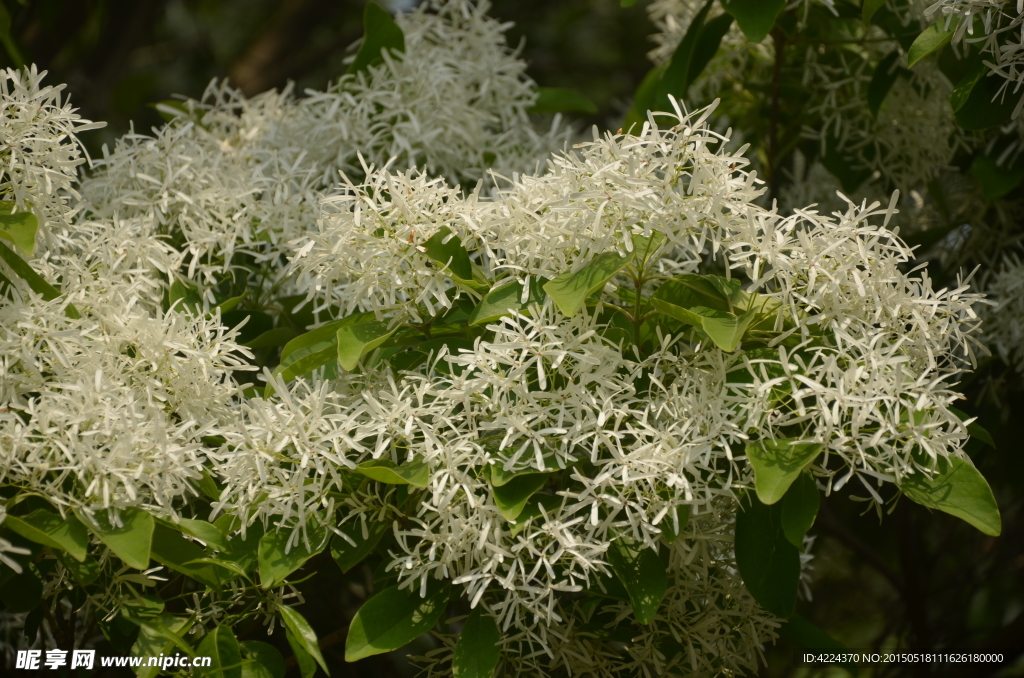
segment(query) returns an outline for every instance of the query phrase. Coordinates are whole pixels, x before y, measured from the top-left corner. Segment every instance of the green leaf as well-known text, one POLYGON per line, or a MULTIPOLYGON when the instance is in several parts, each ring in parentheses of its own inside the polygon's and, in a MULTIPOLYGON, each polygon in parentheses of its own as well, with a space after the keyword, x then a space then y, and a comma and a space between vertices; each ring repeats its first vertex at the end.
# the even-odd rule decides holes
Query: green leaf
POLYGON ((964 520, 987 535, 998 536, 1001 532, 1001 519, 998 507, 990 487, 985 479, 970 462, 956 457, 948 457, 945 461, 939 460, 939 473, 929 477, 919 472, 904 478, 900 486, 901 491, 911 500, 924 506, 942 511, 964 520))
POLYGON ((322 669, 329 675, 327 667, 319 648, 316 635, 312 628, 303 616, 292 608, 285 605, 278 605, 278 609, 286 627, 291 633, 298 646, 315 659, 322 669))
POLYGON ((421 598, 416 590, 401 590, 396 586, 382 590, 364 603, 350 623, 345 652, 345 662, 354 662, 366 657, 398 649, 430 630, 443 615, 450 596, 450 586, 431 579, 426 598, 421 598))
POLYGON ((504 482, 499 485, 495 485, 495 473, 492 465, 491 481, 493 498, 500 513, 507 521, 515 521, 523 511, 530 498, 546 484, 550 474, 529 472, 516 475, 510 479, 505 479, 498 475, 504 482))
POLYGON ((539 87, 537 91, 538 95, 536 102, 528 111, 532 114, 547 114, 563 112, 587 114, 593 115, 598 112, 596 105, 580 92, 572 88, 539 87))
POLYGON ((115 527, 110 523, 105 511, 98 511, 94 514, 95 524, 90 523, 76 510, 76 516, 107 546, 126 564, 136 569, 143 570, 148 568, 155 523, 153 517, 145 511, 134 508, 120 509, 119 516, 123 526, 115 527))
POLYGON ((219 310, 222 313, 226 313, 235 309, 241 301, 243 301, 248 294, 248 292, 244 292, 243 294, 224 300, 211 309, 211 318, 215 311, 219 310))
POLYGON ((203 638, 197 650, 197 655, 211 658, 210 666, 196 672, 196 676, 217 676, 221 678, 242 678, 242 659, 239 645, 229 625, 223 623, 218 625, 203 638))
POLYGON ((367 69, 372 66, 383 62, 382 50, 388 50, 395 52, 405 52, 404 34, 394 21, 390 14, 377 4, 370 2, 365 7, 363 16, 364 36, 362 43, 354 60, 347 70, 347 74, 354 74, 367 69))
POLYGON ((167 643, 164 647, 169 649, 172 645, 190 656, 194 656, 194 651, 183 639, 180 635, 189 624, 189 619, 178 619, 169 615, 161 615, 153 620, 143 620, 126 616, 124 617, 140 628, 140 637, 144 634, 151 637, 164 639, 167 643), (184 622, 180 627, 179 622, 184 622), (183 630, 175 630, 179 628, 183 630))
MULTIPOLYGON (((184 562, 183 565, 210 565, 216 568, 220 568, 242 577, 248 578, 247 572, 239 565, 235 562, 218 557, 203 557, 184 562)), ((233 577, 225 577, 222 581, 230 581, 233 577)))
MULTIPOLYGON (((221 490, 212 476, 204 467, 200 480, 196 481, 196 485, 203 496, 213 501, 219 500, 221 490)), ((214 442, 213 447, 217 447, 223 444, 223 438, 218 442, 214 442)), ((208 440, 204 437, 204 443, 208 440)))
POLYGON ((620 0, 620 6, 624 8, 632 7, 635 3, 636 5, 637 0, 620 0))
POLYGON ((453 655, 452 668, 454 678, 491 678, 501 657, 500 641, 501 635, 494 619, 483 611, 482 606, 478 606, 471 613, 465 623, 456 644, 453 655))
POLYGON ((196 538, 220 551, 226 551, 229 547, 228 537, 216 526, 206 521, 193 519, 180 518, 178 524, 169 520, 157 519, 163 525, 196 538))
POLYGON ((461 239, 455 235, 446 227, 441 227, 439 231, 421 245, 426 256, 447 268, 457 282, 474 285, 472 265, 468 252, 462 244, 461 239))
POLYGON ((341 327, 337 332, 337 359, 344 370, 353 371, 362 357, 380 346, 398 330, 400 325, 390 328, 388 322, 382 321, 370 321, 363 323, 341 327))
POLYGON ((689 505, 682 505, 671 509, 667 515, 658 523, 658 528, 661 529, 664 541, 668 544, 673 544, 682 531, 687 526, 690 516, 691 510, 689 505), (675 523, 671 517, 674 510, 678 523, 678 531, 676 528, 675 523))
POLYGON ((728 352, 733 352, 738 348, 745 333, 755 317, 755 310, 751 309, 739 316, 732 314, 714 311, 701 317, 701 327, 713 342, 721 349, 728 352))
POLYGON ((810 472, 802 472, 793 483, 782 499, 782 524, 784 533, 788 541, 802 551, 804 536, 814 523, 820 506, 820 499, 817 486, 810 472))
POLYGON ((615 251, 598 255, 579 270, 573 273, 567 272, 556 277, 545 284, 543 288, 564 315, 573 316, 582 308, 587 297, 602 289, 613 276, 629 264, 635 253, 635 251, 622 258, 615 251))
POLYGON ((897 50, 892 52, 880 61, 873 74, 868 86, 867 97, 868 105, 873 115, 877 115, 884 100, 901 73, 901 68, 896 65, 901 53, 897 50))
MULTIPOLYGON (((337 359, 337 346, 336 341, 323 341, 312 345, 299 348, 290 353, 274 370, 274 374, 280 376, 283 381, 287 382, 293 379, 306 374, 337 359)), ((268 398, 274 391, 269 383, 265 389, 264 398, 268 398)))
POLYGON ((66 553, 58 553, 57 556, 61 563, 69 570, 76 581, 83 586, 87 586, 93 583, 99 577, 100 571, 98 562, 92 558, 88 558, 82 562, 76 560, 66 553))
MULTIPOLYGON (((838 656, 848 654, 848 649, 825 632, 805 619, 800 615, 794 613, 779 630, 780 635, 788 639, 794 647, 838 656)), ((849 662, 836 664, 846 669, 855 678, 858 674, 858 668, 856 664, 849 662)))
POLYGON ((198 315, 202 313, 203 305, 203 301, 202 297, 193 286, 176 279, 170 287, 168 293, 168 298, 170 306, 178 311, 194 315, 198 315))
POLYGON ((165 566, 183 574, 211 588, 219 588, 222 582, 219 570, 210 564, 193 564, 205 557, 206 553, 194 543, 186 539, 174 530, 162 524, 156 524, 152 532, 151 557, 165 566))
POLYGON ((379 459, 364 462, 358 465, 355 471, 376 481, 388 484, 403 485, 412 485, 418 487, 425 487, 429 484, 430 474, 429 466, 425 462, 419 461, 407 461, 401 464, 396 464, 389 459, 379 459))
POLYGON ((5 607, 5 612, 15 614, 27 612, 36 607, 41 602, 43 591, 43 585, 39 578, 27 567, 20 573, 14 574, 0 585, 0 599, 5 607))
POLYGON ((1024 162, 1019 161, 1010 166, 1000 167, 993 157, 978 154, 974 160, 970 169, 971 173, 980 184, 985 200, 990 202, 1006 195, 1019 186, 1024 179, 1024 162))
POLYGON ((295 338, 295 333, 291 328, 285 327, 278 327, 261 333, 253 339, 243 344, 246 347, 255 349, 270 348, 284 345, 295 338))
MULTIPOLYGON (((191 624, 189 619, 175 617, 169 614, 163 614, 158 617, 150 620, 140 620, 138 635, 131 649, 131 656, 138 657, 155 657, 169 654, 178 643, 185 644, 179 635, 186 631, 191 624), (170 637, 176 638, 177 642, 170 637)), ((136 672, 136 678, 154 678, 160 674, 163 669, 159 666, 141 666, 136 672)), ((188 654, 193 654, 189 647, 188 654)))
POLYGON ((758 498, 765 504, 774 504, 779 501, 800 474, 823 451, 823 445, 807 443, 794 443, 794 439, 778 439, 753 442, 746 444, 746 454, 755 474, 755 486, 758 498))
POLYGON ((870 22, 875 13, 886 4, 887 0, 863 0, 862 15, 862 20, 866 23, 870 22))
POLYGON ((7 239, 14 243, 24 256, 30 257, 34 255, 36 239, 39 224, 37 216, 30 212, 21 212, 13 214, 0 214, 0 237, 7 239))
POLYGON ((923 58, 931 54, 943 46, 949 43, 958 25, 956 21, 950 21, 949 30, 945 30, 946 20, 944 16, 921 32, 908 50, 908 65, 912 67, 923 58))
POLYGON ((233 536, 229 541, 229 548, 226 552, 219 554, 219 558, 233 562, 245 572, 249 572, 258 565, 258 550, 260 541, 264 533, 263 523, 257 522, 247 528, 244 540, 240 533, 233 536))
POLYGON ((299 568, 310 558, 323 550, 327 543, 327 532, 325 528, 313 529, 308 530, 309 546, 308 550, 300 534, 289 550, 286 546, 293 535, 292 530, 277 528, 265 533, 260 540, 258 550, 260 586, 265 589, 277 588, 293 572, 299 568))
POLYGON ((65 551, 80 562, 85 560, 89 540, 88 531, 84 524, 73 516, 62 517, 57 513, 43 509, 38 509, 27 515, 21 516, 8 515, 4 525, 29 540, 53 548, 65 551))
POLYGON ((667 589, 667 574, 663 563, 656 552, 639 544, 627 542, 624 538, 618 538, 610 544, 606 555, 615 573, 627 590, 636 620, 642 624, 649 624, 654 618, 667 589))
MULTIPOLYGON (((48 283, 32 269, 30 265, 26 262, 15 252, 0 241, 0 258, 11 268, 13 272, 26 281, 31 289, 48 301, 58 298, 61 294, 59 290, 48 283)), ((81 317, 74 305, 68 304, 64 314, 73 319, 77 319, 81 317)))
POLYGON ((286 639, 294 654, 301 678, 313 678, 316 672, 317 666, 316 660, 304 648, 300 640, 295 637, 294 634, 286 630, 286 639))
POLYGON ((737 566, 749 592, 760 605, 771 613, 784 618, 793 613, 800 574, 800 559, 798 549, 787 539, 782 526, 782 506, 778 504, 769 506, 748 495, 737 514, 735 532, 735 553, 737 566))
POLYGON ((266 642, 247 640, 238 643, 241 654, 245 661, 242 666, 241 678, 284 678, 286 671, 285 659, 275 647, 266 642))
POLYGON ((531 304, 542 304, 546 295, 543 286, 547 281, 532 275, 530 283, 530 288, 526 302, 522 303, 523 283, 514 280, 490 290, 473 310, 468 321, 471 326, 476 326, 494 321, 517 312, 524 312, 531 304))
POLYGON ((698 11, 673 54, 654 91, 653 101, 645 102, 644 108, 637 108, 640 112, 651 110, 672 111, 668 96, 672 95, 678 98, 684 97, 691 82, 691 66, 698 42, 704 27, 704 22, 714 0, 707 0, 702 8, 698 11))
POLYGON ((357 313, 344 318, 326 323, 322 326, 304 333, 287 343, 282 350, 281 357, 282 363, 292 354, 301 349, 313 347, 324 342, 328 342, 333 346, 336 341, 337 330, 342 327, 375 319, 375 315, 371 312, 366 313, 357 313))
POLYGON ((776 18, 785 6, 787 0, 722 0, 722 5, 724 9, 735 17, 741 29, 750 41, 760 43, 770 32, 775 23, 776 18))
POLYGON ((725 13, 707 21, 700 32, 691 57, 686 83, 687 89, 700 75, 719 49, 721 41, 731 28, 734 18, 731 14, 725 13))
POLYGON ((370 522, 366 527, 367 535, 363 537, 360 520, 353 520, 342 525, 338 528, 353 540, 354 545, 339 535, 332 538, 330 551, 333 558, 343 572, 348 572, 365 559, 374 550, 381 539, 389 530, 391 526, 385 521, 370 522))
POLYGON ((159 596, 155 595, 142 594, 133 599, 124 600, 122 604, 124 612, 129 616, 138 620, 150 620, 155 618, 164 612, 165 607, 165 603, 159 596))
POLYGON ((950 98, 951 107, 954 113, 958 112, 968 101, 975 86, 982 77, 989 70, 980 58, 975 60, 973 64, 962 77, 958 80, 951 93, 950 98))
POLYGON ((683 308, 700 306, 723 312, 735 312, 737 304, 741 302, 743 295, 740 281, 735 279, 727 279, 721 276, 711 275, 683 274, 674 277, 660 286, 653 296, 683 308))
POLYGON ((558 510, 563 504, 563 498, 558 496, 545 494, 535 494, 529 500, 524 508, 515 519, 508 527, 510 534, 513 538, 517 535, 529 524, 532 519, 539 518, 543 515, 542 510, 549 515, 558 510))

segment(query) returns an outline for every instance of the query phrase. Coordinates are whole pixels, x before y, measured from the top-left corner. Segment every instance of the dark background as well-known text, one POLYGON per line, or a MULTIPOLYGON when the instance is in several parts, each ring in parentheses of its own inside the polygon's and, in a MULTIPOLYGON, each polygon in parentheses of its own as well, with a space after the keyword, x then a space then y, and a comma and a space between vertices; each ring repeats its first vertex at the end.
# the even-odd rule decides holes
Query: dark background
MULTIPOLYGON (((800 603, 800 612, 854 650, 1001 651, 1009 658, 1024 652, 1024 531, 1020 518, 1024 456, 1020 451, 1024 406, 1018 376, 997 361, 988 363, 966 390, 968 401, 960 407, 977 416, 996 438, 997 451, 973 441, 968 451, 993 486, 1003 511, 1004 533, 999 539, 986 537, 959 520, 901 501, 892 517, 858 516, 862 505, 849 501, 846 492, 827 500, 813 533, 818 533, 813 604, 800 603)), ((179 94, 199 98, 210 79, 227 77, 248 95, 296 81, 298 91, 323 88, 345 70, 342 63, 350 45, 361 36, 362 1, 355 0, 0 0, 0 33, 6 16, 9 33, 0 57, 6 66, 32 63, 49 72, 47 84, 66 83, 71 100, 85 118, 108 122, 106 129, 87 133, 86 141, 92 153, 130 129, 145 132, 161 121, 149 104, 179 94)), ((508 31, 510 45, 521 44, 531 77, 542 86, 575 87, 598 106, 598 114, 577 120, 581 126, 616 128, 649 64, 645 55, 653 29, 644 12, 645 1, 621 10, 618 0, 494 0, 492 15, 516 24, 508 31)), ((315 576, 301 585, 308 602, 302 609, 321 635, 335 642, 324 650, 335 676, 411 676, 400 651, 347 666, 341 659, 344 636, 340 631, 359 604, 325 553, 315 576)), ((919 665, 861 667, 861 676, 953 676, 1024 675, 1024 670, 980 664, 935 666, 919 665)), ((770 660, 764 676, 807 676, 792 645, 784 641, 767 651, 770 660)))

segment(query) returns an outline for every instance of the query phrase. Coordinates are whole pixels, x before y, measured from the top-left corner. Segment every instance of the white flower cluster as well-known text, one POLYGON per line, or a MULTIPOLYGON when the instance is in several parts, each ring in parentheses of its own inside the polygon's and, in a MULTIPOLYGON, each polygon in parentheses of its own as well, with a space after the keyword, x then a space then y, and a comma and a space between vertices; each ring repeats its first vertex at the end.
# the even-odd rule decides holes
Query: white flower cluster
POLYGON ((361 177, 367 165, 423 168, 431 176, 476 183, 488 168, 504 174, 533 168, 567 139, 557 119, 547 135, 535 132, 526 113, 537 97, 532 83, 525 75, 525 63, 506 46, 503 33, 508 27, 485 15, 488 3, 458 2, 428 3, 397 20, 405 35, 405 54, 385 54, 383 63, 344 77, 333 87, 297 99, 288 88, 248 99, 225 83, 212 82, 201 101, 184 100, 179 109, 163 107, 177 118, 150 136, 129 134, 97 162, 98 172, 81 184, 88 214, 94 219, 147 218, 154 234, 165 237, 187 256, 186 277, 208 288, 234 273, 238 258, 253 257, 268 264, 267 289, 288 285, 278 277, 285 242, 313 228, 319 212, 319 197, 334 188, 339 172, 361 177))
POLYGON ((1017 255, 1007 255, 998 270, 985 285, 986 294, 995 302, 994 306, 984 309, 983 314, 985 322, 985 340, 998 354, 1005 363, 1015 368, 1018 373, 1024 374, 1024 294, 1024 264, 1017 255))
MULTIPOLYGON (((938 457, 961 456, 967 432, 948 407, 957 396, 947 386, 973 360, 976 300, 965 286, 934 292, 926 275, 902 270, 911 253, 887 227, 894 207, 851 203, 827 217, 807 207, 785 216, 755 204, 763 192, 741 149, 727 152, 729 137, 707 129, 713 107, 689 115, 677 108, 670 129, 648 123, 637 134, 600 135, 529 170, 560 137, 534 133, 525 114, 534 97, 521 63, 504 45, 501 25, 483 15, 486 4, 435 2, 400 20, 407 51, 301 100, 287 91, 246 99, 220 83, 152 137, 130 135, 105 155, 73 204, 69 145, 78 118, 55 98, 39 135, 62 143, 36 159, 15 147, 17 176, 44 177, 51 162, 68 181, 53 188, 5 174, 3 189, 21 180, 26 205, 71 205, 72 215, 47 230, 47 247, 30 263, 47 280, 60 281, 64 295, 46 302, 3 263, 0 272, 15 282, 0 301, 0 481, 86 513, 137 506, 174 519, 208 469, 224 486, 214 510, 292 533, 291 547, 325 527, 390 525, 394 540, 385 565, 402 586, 425 593, 431 580, 447 580, 497 618, 518 675, 543 675, 557 667, 600 676, 633 675, 679 665, 710 676, 752 669, 779 621, 759 608, 741 583, 732 546, 738 497, 754 481, 744 445, 781 437, 824 446, 813 472, 828 493, 856 478, 879 503, 879 485, 933 470, 938 457), (256 267, 266 274, 256 295, 304 295, 320 314, 341 318, 360 311, 428 337, 365 360, 351 373, 329 364, 291 382, 268 373, 273 396, 243 395, 232 377, 252 357, 215 313, 162 307, 167 280, 179 275, 203 286, 206 307, 215 306, 217 285, 256 267), (667 276, 710 273, 741 283, 736 297, 764 314, 762 348, 728 351, 679 323, 637 322, 627 343, 615 323, 627 298, 638 312, 667 276), (611 547, 659 548, 666 541, 669 580, 657 623, 635 632, 626 603, 597 603, 584 595, 609 583, 611 547), (548 280, 613 256, 630 257, 632 269, 608 281, 597 301, 568 316, 541 287, 548 280), (520 309, 443 339, 430 338, 430 325, 444 313, 467 312, 487 288, 507 284, 517 291, 520 309), (371 481, 354 470, 368 462, 423 470, 415 484, 400 486, 371 481), (501 486, 536 482, 536 492, 510 521, 501 486), (453 182, 479 179, 488 166, 506 171, 491 190, 461 191, 453 182), (628 652, 610 652, 597 642, 621 624, 629 628, 628 652), (460 242, 470 261, 441 263, 436 253, 460 242)), ((38 78, 17 99, 38 100, 38 78)), ((427 659, 429 672, 445 665, 444 652, 427 659)))
POLYGON ((1024 4, 1019 0, 939 0, 925 9, 925 15, 939 20, 947 30, 955 27, 953 41, 977 46, 985 57, 985 64, 990 69, 989 77, 995 76, 1004 80, 999 89, 997 96, 1004 100, 1018 99, 1012 116, 1016 119, 1024 108, 1024 98, 1021 94, 1021 88, 1024 84, 1024 4))
POLYGON ((201 436, 214 435, 231 409, 236 388, 230 374, 244 363, 230 332, 216 319, 195 319, 173 312, 157 318, 137 306, 130 290, 81 287, 69 297, 83 317, 77 320, 66 317, 68 298, 49 302, 23 291, 0 306, 0 458, 4 482, 41 494, 62 508, 87 510, 141 506, 172 516, 184 497, 197 491, 189 483, 200 480, 203 461, 201 436))
MULTIPOLYGON (((224 509, 302 528, 309 519, 326 520, 345 486, 344 468, 375 459, 428 464, 430 483, 409 524, 394 528, 400 549, 391 564, 402 583, 424 590, 430 579, 451 579, 498 617, 515 642, 554 652, 567 616, 560 594, 589 589, 608 568, 603 553, 617 536, 653 547, 683 507, 700 517, 751 481, 741 448, 748 439, 796 436, 828 450, 814 471, 830 490, 856 476, 880 502, 875 487, 930 468, 912 453, 919 446, 932 458, 959 455, 967 432, 948 406, 957 396, 943 385, 973 359, 974 299, 964 288, 934 293, 927 278, 900 272, 910 252, 891 232, 870 222, 891 216, 892 208, 853 204, 828 218, 807 209, 786 218, 753 205, 760 192, 741 155, 724 152, 725 138, 706 129, 707 109, 666 130, 647 125, 639 136, 609 135, 576 147, 577 153, 555 156, 544 175, 523 175, 493 198, 454 193, 444 182, 409 173, 376 172, 329 203, 319 229, 298 250, 294 261, 319 304, 399 319, 434 314, 467 294, 424 255, 422 243, 446 228, 473 253, 475 264, 492 279, 519 283, 526 301, 533 283, 582 266, 602 252, 630 253, 642 242, 661 242, 654 259, 673 272, 693 272, 708 261, 750 281, 746 290, 789 321, 789 342, 755 354, 734 353, 664 335, 651 355, 627 355, 602 335, 601 307, 566 318, 549 300, 487 327, 494 337, 435 355, 417 368, 391 370, 386 363, 328 380, 274 385, 281 395, 246 407, 246 432, 234 435, 235 450, 224 457, 224 509), (533 472, 561 474, 569 488, 543 495, 526 525, 504 521, 488 481, 489 474, 533 472), (779 411, 778 392, 790 394, 795 408, 779 411)), ((375 487, 343 502, 350 521, 408 514, 400 499, 375 487)), ((710 648, 721 627, 706 626, 702 645, 710 648)))
POLYGON ((68 199, 78 197, 71 185, 77 178, 77 168, 85 161, 75 133, 100 126, 81 119, 59 96, 63 86, 41 86, 43 75, 33 67, 23 71, 8 69, 0 71, 0 96, 4 103, 4 111, 0 119, 0 180, 3 186, 3 213, 29 211, 35 213, 42 223, 53 221, 64 222, 68 217, 68 199))

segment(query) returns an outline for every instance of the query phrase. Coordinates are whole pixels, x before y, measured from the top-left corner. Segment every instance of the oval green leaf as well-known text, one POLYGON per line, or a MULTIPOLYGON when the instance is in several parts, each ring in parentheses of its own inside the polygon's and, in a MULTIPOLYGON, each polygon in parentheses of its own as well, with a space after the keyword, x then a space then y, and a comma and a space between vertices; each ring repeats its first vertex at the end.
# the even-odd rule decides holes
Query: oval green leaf
POLYGON ((284 605, 278 605, 278 610, 287 629, 290 633, 295 644, 314 659, 329 676, 329 673, 319 647, 316 635, 306 619, 291 607, 284 605))
POLYGON ((380 346, 399 329, 399 325, 389 329, 389 323, 382 321, 369 321, 353 325, 349 325, 339 328, 336 335, 337 341, 337 357, 342 368, 348 371, 354 370, 362 357, 380 346))
POLYGON ((145 511, 133 507, 120 510, 121 527, 115 527, 109 521, 105 511, 97 511, 94 516, 95 524, 83 519, 82 515, 76 511, 76 516, 107 546, 126 564, 136 569, 143 570, 148 568, 155 523, 153 517, 145 511))
POLYGON ((401 464, 396 464, 389 459, 380 459, 364 462, 358 465, 355 471, 376 481, 388 484, 405 485, 412 485, 418 487, 425 487, 429 484, 430 474, 429 466, 424 462, 418 460, 405 462, 401 464))
POLYGON ((54 512, 43 509, 38 509, 27 515, 23 516, 8 515, 4 524, 11 530, 32 541, 53 548, 63 550, 80 562, 85 560, 89 540, 88 531, 84 524, 75 517, 70 515, 65 518, 54 512))
POLYGON ((905 477, 900 485, 902 493, 913 501, 924 506, 942 511, 964 520, 987 535, 998 536, 1001 532, 1001 516, 992 491, 986 480, 970 462, 956 457, 951 457, 939 462, 939 472, 931 477, 920 473, 905 477))
POLYGON ((384 589, 366 601, 353 618, 349 628, 345 651, 345 661, 352 662, 370 656, 398 649, 431 629, 444 613, 450 594, 450 586, 431 580, 426 598, 421 598, 415 590, 401 590, 396 586, 384 589))
POLYGON ((531 497, 545 485, 550 474, 544 473, 525 473, 517 475, 500 485, 494 485, 494 476, 492 471, 491 481, 492 485, 492 496, 501 515, 508 521, 515 521, 523 511, 531 497))
POLYGON ((363 537, 360 521, 352 520, 338 528, 353 540, 354 545, 339 535, 332 539, 330 548, 332 557, 343 572, 348 572, 365 559, 375 549, 377 545, 390 528, 389 524, 383 521, 371 522, 367 525, 367 537, 363 537))
POLYGON ((722 0, 722 5, 725 10, 734 16, 741 29, 750 41, 760 43, 770 32, 775 23, 776 18, 785 6, 787 0, 722 0))
POLYGON ((911 68, 922 59, 950 42, 957 26, 955 21, 950 22, 949 30, 945 30, 946 20, 944 16, 925 29, 914 41, 908 50, 908 64, 911 68))
POLYGON ((238 643, 243 660, 241 678, 284 678, 286 673, 286 663, 280 652, 273 646, 266 642, 247 640, 238 643))
POLYGON ((815 521, 820 505, 820 499, 817 486, 810 472, 802 472, 786 493, 782 500, 782 522, 784 534, 789 542, 799 549, 803 550, 803 538, 815 521))
POLYGON ((347 74, 355 74, 383 61, 382 53, 385 49, 394 52, 404 52, 405 48, 404 32, 397 25, 389 13, 377 4, 370 2, 365 5, 363 17, 364 37, 355 59, 347 70, 347 74))
POLYGON ((262 536, 259 543, 258 556, 260 586, 266 590, 279 586, 293 572, 299 568, 310 558, 323 550, 327 542, 327 530, 323 528, 309 530, 309 549, 300 537, 288 550, 286 546, 292 535, 292 529, 271 529, 262 536))
POLYGON ((749 592, 760 605, 773 614, 785 618, 792 614, 795 604, 800 574, 800 558, 798 549, 786 538, 783 527, 781 504, 766 505, 754 497, 748 495, 737 514, 735 532, 735 553, 737 566, 749 592))
POLYGON ((229 625, 225 624, 219 624, 203 638, 197 650, 197 655, 211 658, 210 666, 199 669, 196 673, 197 676, 216 676, 220 678, 242 678, 242 659, 239 645, 229 625))
POLYGON ((530 305, 543 303, 546 295, 542 286, 548 281, 537 277, 531 277, 530 289, 526 303, 522 302, 523 284, 515 280, 494 288, 485 295, 478 305, 474 308, 469 317, 469 325, 474 326, 489 323, 516 312, 524 312, 530 305))
POLYGON ((623 257, 615 252, 607 252, 597 256, 576 272, 562 274, 547 282, 542 288, 550 296, 562 313, 567 316, 573 316, 583 307, 586 298, 602 289, 609 280, 632 260, 635 251, 623 257))
POLYGON ((36 238, 39 222, 35 214, 28 212, 20 212, 13 214, 0 214, 0 236, 14 243, 24 256, 30 257, 34 255, 36 238))
POLYGON ((484 612, 481 605, 471 612, 463 627, 453 653, 452 668, 454 678, 491 678, 501 656, 500 642, 501 636, 494 618, 484 612))
POLYGON ((663 563, 656 552, 639 544, 630 543, 620 537, 610 544, 607 553, 607 557, 615 573, 626 589, 637 621, 642 624, 649 624, 654 618, 667 589, 667 574, 663 563))
POLYGON ((755 474, 755 487, 759 500, 765 504, 774 504, 782 498, 799 475, 823 450, 823 446, 819 444, 803 443, 794 443, 795 439, 780 439, 751 442, 746 445, 746 454, 755 474))
POLYGON ((152 534, 151 555, 154 560, 169 568, 186 575, 211 588, 219 588, 222 582, 220 570, 212 565, 200 562, 206 557, 205 551, 176 531, 162 524, 156 524, 152 534))

